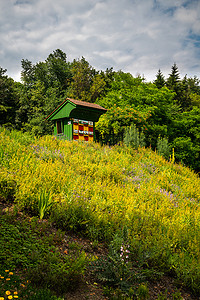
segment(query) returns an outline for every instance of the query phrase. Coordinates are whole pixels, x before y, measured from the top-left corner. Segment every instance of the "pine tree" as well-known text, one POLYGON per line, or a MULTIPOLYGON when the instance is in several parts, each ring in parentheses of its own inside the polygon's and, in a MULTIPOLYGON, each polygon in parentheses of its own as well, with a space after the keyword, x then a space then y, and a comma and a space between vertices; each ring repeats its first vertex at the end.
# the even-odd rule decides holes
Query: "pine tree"
POLYGON ((179 92, 180 84, 180 76, 178 68, 176 64, 175 62, 171 69, 171 73, 169 74, 169 78, 167 80, 167 87, 177 93, 179 92))
POLYGON ((160 89, 161 88, 165 85, 165 81, 164 76, 159 68, 157 75, 156 76, 156 81, 155 79, 154 83, 157 87, 158 88, 160 89))

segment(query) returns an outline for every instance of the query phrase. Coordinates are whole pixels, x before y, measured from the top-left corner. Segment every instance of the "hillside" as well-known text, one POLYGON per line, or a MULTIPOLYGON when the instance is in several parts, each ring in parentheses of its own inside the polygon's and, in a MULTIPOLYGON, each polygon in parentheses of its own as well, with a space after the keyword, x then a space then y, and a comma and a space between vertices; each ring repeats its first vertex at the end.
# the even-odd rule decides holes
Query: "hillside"
POLYGON ((16 209, 26 212, 31 216, 36 216, 47 219, 58 228, 79 234, 88 238, 97 246, 100 241, 110 245, 109 251, 112 262, 108 260, 115 282, 109 276, 104 274, 104 281, 109 287, 113 285, 128 294, 135 281, 142 283, 149 278, 162 273, 175 276, 179 283, 188 288, 196 294, 200 294, 200 260, 199 243, 200 239, 199 220, 200 179, 194 172, 183 166, 168 162, 150 149, 141 149, 137 151, 123 146, 103 147, 96 143, 83 143, 60 141, 51 136, 46 136, 39 139, 29 135, 14 131, 1 130, 0 137, 0 198, 7 202, 14 202, 16 209), (142 272, 131 277, 137 265, 141 267, 142 272), (116 265, 119 271, 116 275, 116 265), (124 257, 126 250, 128 254, 124 257))

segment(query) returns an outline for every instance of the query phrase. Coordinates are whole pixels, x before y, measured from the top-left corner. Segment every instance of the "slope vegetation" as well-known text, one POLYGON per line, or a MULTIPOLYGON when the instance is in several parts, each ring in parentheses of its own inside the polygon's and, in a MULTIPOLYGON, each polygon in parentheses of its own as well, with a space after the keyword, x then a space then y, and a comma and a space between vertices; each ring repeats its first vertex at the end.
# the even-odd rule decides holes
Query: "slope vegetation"
POLYGON ((195 173, 186 167, 169 162, 151 150, 142 148, 137 151, 122 145, 113 147, 101 146, 96 143, 82 143, 61 141, 51 136, 46 136, 39 139, 29 135, 14 131, 1 130, 0 137, 0 197, 6 201, 12 201, 20 209, 42 218, 48 218, 58 227, 62 229, 80 233, 97 242, 102 241, 109 243, 119 230, 126 231, 126 246, 128 250, 130 262, 136 261, 144 267, 152 268, 165 273, 172 274, 186 286, 196 293, 200 293, 200 210, 199 206, 200 194, 200 179, 195 173))

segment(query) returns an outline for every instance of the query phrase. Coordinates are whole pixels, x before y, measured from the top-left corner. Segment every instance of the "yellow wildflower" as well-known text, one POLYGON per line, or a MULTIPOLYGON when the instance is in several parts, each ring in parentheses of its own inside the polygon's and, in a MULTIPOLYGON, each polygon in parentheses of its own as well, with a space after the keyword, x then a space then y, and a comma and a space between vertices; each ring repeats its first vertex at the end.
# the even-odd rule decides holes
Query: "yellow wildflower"
POLYGON ((5 272, 9 272, 9 270, 5 270, 5 272))
POLYGON ((0 300, 4 300, 4 297, 0 297, 0 300))
POLYGON ((19 293, 16 291, 15 290, 14 295, 17 295, 19 293))
POLYGON ((13 275, 13 272, 9 272, 9 275, 13 275))
POLYGON ((6 295, 10 295, 12 293, 10 291, 6 291, 6 295))
POLYGON ((9 279, 11 278, 6 278, 7 281, 11 280, 9 279))
POLYGON ((9 298, 7 299, 13 299, 12 295, 11 295, 7 297, 9 298))

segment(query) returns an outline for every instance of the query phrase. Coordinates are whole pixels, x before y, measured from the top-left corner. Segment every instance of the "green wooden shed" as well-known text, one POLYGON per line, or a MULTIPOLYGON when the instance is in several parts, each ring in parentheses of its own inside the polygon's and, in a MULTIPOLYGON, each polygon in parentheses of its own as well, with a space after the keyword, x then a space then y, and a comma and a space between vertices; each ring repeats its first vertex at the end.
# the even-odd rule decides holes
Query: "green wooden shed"
POLYGON ((54 135, 60 138, 71 140, 80 140, 91 141, 95 140, 95 124, 99 119, 100 116, 107 111, 106 109, 97 104, 87 102, 68 98, 60 104, 45 120, 50 120, 54 121, 54 135))

